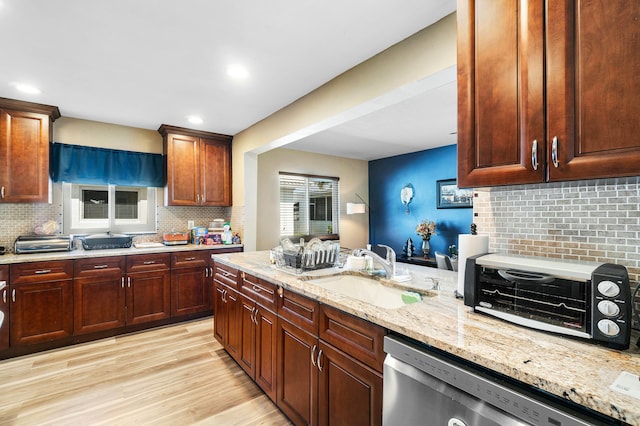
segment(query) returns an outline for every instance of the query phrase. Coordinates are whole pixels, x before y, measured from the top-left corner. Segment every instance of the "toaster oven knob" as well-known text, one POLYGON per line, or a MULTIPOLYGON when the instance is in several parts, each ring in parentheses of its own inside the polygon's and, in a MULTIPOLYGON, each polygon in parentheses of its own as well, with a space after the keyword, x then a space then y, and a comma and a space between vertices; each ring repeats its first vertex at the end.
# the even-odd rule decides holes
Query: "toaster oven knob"
POLYGON ((620 290, 619 286, 615 283, 609 280, 605 280, 598 283, 597 288, 599 292, 603 295, 607 297, 615 297, 620 294, 620 290))
POLYGON ((611 317, 614 317, 620 314, 620 309, 617 304, 611 301, 607 300, 602 300, 604 301, 600 301, 597 305, 598 309, 603 315, 611 317))
POLYGON ((600 320, 597 325, 600 332, 607 336, 617 336, 620 332, 620 327, 614 322, 608 319, 600 320))

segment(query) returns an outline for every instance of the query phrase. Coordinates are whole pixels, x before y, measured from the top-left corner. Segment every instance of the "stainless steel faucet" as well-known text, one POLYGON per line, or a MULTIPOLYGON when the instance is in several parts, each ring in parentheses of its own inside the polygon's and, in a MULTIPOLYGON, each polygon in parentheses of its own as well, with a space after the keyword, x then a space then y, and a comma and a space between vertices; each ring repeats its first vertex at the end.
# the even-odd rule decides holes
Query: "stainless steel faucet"
POLYGON ((355 249, 352 254, 355 256, 360 256, 369 255, 381 265, 385 271, 386 275, 386 278, 391 279, 396 275, 396 254, 394 250, 390 247, 382 244, 378 244, 378 247, 382 247, 386 249, 386 258, 383 258, 376 253, 370 250, 364 249, 355 249))

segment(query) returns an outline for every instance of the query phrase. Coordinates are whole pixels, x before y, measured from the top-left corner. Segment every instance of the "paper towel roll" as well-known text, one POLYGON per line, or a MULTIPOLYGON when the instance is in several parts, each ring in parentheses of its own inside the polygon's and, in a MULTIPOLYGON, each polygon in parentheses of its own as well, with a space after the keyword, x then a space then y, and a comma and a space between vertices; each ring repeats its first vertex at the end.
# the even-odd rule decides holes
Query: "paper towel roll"
POLYGON ((460 234, 458 242, 458 281, 457 290, 458 294, 463 295, 464 293, 465 270, 466 266, 466 260, 468 257, 480 254, 488 253, 489 236, 483 235, 460 234))

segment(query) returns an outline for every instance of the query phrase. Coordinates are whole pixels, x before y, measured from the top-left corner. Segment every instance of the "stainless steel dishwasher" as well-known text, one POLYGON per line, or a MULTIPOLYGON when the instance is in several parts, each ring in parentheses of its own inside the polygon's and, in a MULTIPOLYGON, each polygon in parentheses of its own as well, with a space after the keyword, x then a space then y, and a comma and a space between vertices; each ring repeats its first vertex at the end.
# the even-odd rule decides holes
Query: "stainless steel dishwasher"
POLYGON ((518 426, 522 425, 551 426, 596 425, 614 424, 596 414, 556 404, 551 396, 546 398, 524 388, 519 389, 513 384, 489 372, 438 353, 421 344, 391 334, 384 339, 385 358, 383 376, 383 426, 413 425, 438 426, 518 426))

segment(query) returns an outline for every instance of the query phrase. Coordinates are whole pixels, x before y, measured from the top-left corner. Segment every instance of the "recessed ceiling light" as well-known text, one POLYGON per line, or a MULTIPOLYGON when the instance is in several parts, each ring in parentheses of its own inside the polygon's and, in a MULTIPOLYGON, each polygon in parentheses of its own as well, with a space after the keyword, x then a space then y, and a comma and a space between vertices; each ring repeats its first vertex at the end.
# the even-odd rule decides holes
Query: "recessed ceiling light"
POLYGON ((30 94, 39 94, 42 92, 36 87, 28 84, 18 83, 14 83, 13 86, 18 90, 25 93, 30 94))
POLYGON ((237 64, 231 64, 227 69, 227 74, 231 77, 235 79, 244 79, 248 77, 249 75, 247 68, 241 65, 237 64))
POLYGON ((189 116, 188 119, 189 122, 193 124, 201 124, 203 123, 203 119, 197 116, 189 116))

